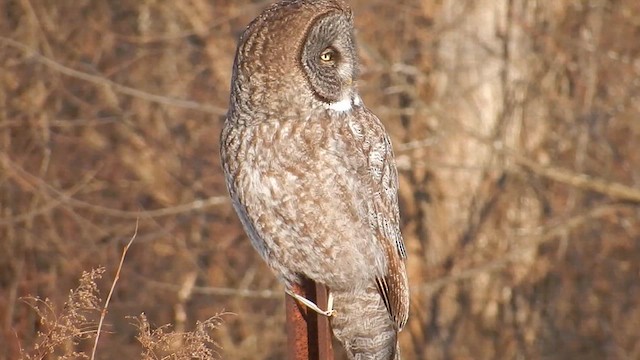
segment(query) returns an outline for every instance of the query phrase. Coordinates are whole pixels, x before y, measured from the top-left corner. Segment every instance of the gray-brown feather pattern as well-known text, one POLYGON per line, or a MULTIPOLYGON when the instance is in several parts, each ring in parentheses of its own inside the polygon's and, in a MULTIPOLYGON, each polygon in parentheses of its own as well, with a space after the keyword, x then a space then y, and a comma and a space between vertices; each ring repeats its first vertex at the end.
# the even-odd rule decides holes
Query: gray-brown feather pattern
MULTIPOLYGON (((318 17, 328 13, 344 13, 344 21, 350 21, 351 13, 343 3, 335 1, 282 1, 266 11, 250 25, 243 35, 236 57, 232 82, 230 109, 221 135, 221 155, 226 180, 233 204, 253 245, 287 287, 303 276, 328 286, 334 297, 337 314, 332 320, 333 333, 344 345, 351 359, 394 359, 397 355, 397 333, 407 322, 409 301, 405 263, 406 254, 399 228, 396 170, 390 140, 380 121, 359 102, 347 111, 332 111, 313 92, 298 59, 305 35, 318 17), (293 41, 292 51, 285 51, 287 41, 293 41)), ((357 97, 354 85, 345 80, 344 96, 357 97)))

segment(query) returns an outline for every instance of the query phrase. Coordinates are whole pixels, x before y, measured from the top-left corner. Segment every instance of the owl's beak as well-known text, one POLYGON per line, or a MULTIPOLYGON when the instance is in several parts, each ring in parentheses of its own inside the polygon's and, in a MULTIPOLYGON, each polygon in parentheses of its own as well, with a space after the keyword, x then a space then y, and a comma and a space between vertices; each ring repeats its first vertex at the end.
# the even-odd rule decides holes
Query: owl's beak
POLYGON ((353 80, 352 78, 348 78, 344 81, 344 85, 349 86, 351 86, 353 84, 353 80))

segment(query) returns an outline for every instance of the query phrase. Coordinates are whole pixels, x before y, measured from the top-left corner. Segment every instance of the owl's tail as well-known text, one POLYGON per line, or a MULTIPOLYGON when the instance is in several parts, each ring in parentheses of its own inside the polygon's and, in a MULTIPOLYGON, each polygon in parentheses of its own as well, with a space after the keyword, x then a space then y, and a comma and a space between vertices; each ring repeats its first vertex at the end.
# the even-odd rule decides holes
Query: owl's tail
POLYGON ((345 292, 333 291, 335 315, 331 319, 331 325, 335 336, 342 344, 350 360, 400 360, 397 336, 398 332, 388 313, 383 301, 376 288, 373 286, 363 291, 355 292, 345 292))

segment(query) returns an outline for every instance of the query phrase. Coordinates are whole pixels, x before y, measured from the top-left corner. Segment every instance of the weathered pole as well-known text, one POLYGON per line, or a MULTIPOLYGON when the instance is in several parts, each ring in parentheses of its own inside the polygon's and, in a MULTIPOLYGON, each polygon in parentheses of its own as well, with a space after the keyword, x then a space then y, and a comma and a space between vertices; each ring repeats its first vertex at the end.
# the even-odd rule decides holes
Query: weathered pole
MULTIPOLYGON (((289 295, 286 295, 286 322, 288 341, 288 360, 333 360, 332 340, 328 317, 319 314, 303 305, 299 303, 289 295)), ((315 303, 322 309, 326 309, 328 300, 326 288, 306 278, 301 285, 296 285, 293 289, 294 292, 306 298, 315 303)))

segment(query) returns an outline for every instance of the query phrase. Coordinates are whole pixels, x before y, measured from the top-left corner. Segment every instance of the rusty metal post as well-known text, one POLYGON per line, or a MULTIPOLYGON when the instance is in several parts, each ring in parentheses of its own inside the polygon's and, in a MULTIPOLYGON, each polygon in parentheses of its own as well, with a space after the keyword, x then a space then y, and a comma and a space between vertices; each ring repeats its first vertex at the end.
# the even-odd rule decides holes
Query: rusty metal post
MULTIPOLYGON (((327 317, 320 315, 300 304, 290 296, 286 295, 286 309, 288 345, 288 360, 333 360, 332 340, 331 335, 329 321, 327 317)), ((325 309, 327 305, 327 292, 324 286, 315 284, 313 281, 306 279, 302 285, 296 285, 292 290, 319 305, 320 308, 325 309)))

